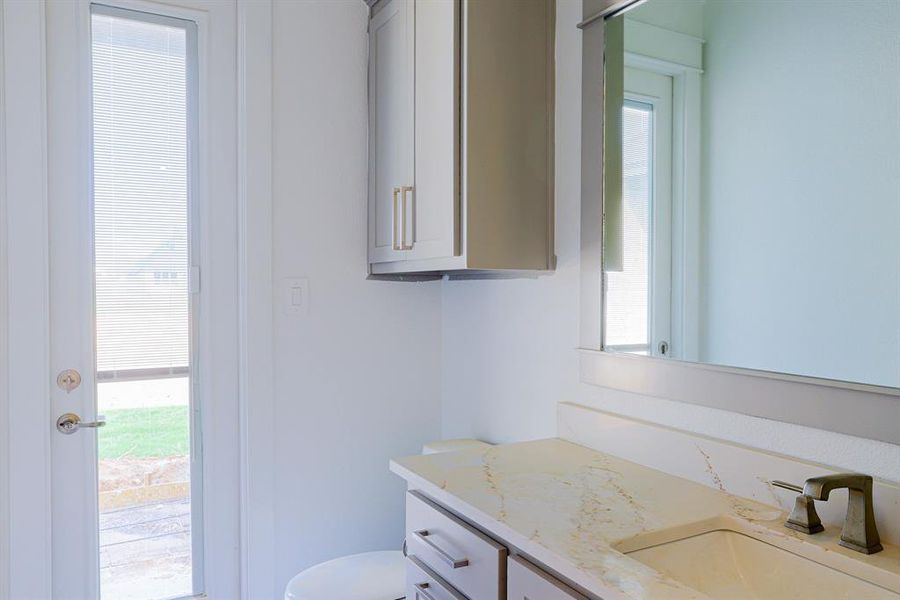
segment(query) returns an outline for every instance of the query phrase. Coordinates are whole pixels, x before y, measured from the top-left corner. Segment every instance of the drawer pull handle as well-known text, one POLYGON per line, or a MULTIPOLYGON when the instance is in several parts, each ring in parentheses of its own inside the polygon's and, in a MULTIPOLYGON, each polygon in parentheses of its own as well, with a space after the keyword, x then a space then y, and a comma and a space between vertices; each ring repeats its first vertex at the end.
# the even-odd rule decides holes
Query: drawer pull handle
POLYGON ((414 535, 423 543, 429 547, 443 560, 453 569, 463 568, 469 565, 469 560, 466 558, 455 558, 437 545, 430 539, 430 535, 428 530, 424 529, 423 530, 413 531, 414 535))
POLYGON ((417 596, 421 596, 427 600, 437 600, 427 589, 431 586, 427 583, 415 584, 417 596))

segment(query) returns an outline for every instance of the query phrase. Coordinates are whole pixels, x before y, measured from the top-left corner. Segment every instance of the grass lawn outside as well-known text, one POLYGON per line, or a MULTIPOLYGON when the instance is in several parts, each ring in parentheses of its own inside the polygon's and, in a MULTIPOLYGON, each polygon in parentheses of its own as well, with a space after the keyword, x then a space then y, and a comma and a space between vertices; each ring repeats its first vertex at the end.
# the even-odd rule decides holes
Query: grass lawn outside
POLYGON ((105 411, 107 425, 98 431, 98 454, 100 459, 169 457, 189 455, 190 445, 189 407, 185 405, 179 406, 158 406, 109 410, 105 411))

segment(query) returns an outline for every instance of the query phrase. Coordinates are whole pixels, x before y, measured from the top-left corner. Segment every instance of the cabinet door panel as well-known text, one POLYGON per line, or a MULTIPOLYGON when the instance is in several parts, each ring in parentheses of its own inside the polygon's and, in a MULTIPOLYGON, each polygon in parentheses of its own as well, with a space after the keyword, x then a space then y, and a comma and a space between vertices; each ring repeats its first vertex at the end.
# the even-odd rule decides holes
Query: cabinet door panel
POLYGON ((402 259, 405 253, 394 248, 400 243, 399 216, 394 211, 399 210, 400 188, 414 186, 414 102, 415 0, 390 0, 373 18, 369 28, 369 262, 385 262, 402 259))
POLYGON ((507 600, 587 600, 584 596, 571 589, 537 567, 517 556, 512 556, 508 558, 507 577, 507 600))
POLYGON ((459 0, 416 0, 415 61, 415 171, 416 187, 406 199, 411 228, 406 237, 414 240, 407 258, 416 259, 447 257, 458 254, 459 195, 458 190, 459 131, 458 75, 459 63, 459 0))

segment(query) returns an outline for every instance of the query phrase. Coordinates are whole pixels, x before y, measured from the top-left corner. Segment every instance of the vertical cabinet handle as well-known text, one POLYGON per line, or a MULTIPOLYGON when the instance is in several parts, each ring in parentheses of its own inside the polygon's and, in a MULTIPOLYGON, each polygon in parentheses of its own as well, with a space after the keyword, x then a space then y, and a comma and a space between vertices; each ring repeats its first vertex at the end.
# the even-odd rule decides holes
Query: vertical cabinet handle
POLYGON ((401 188, 397 187, 394 187, 392 193, 392 249, 396 251, 403 249, 397 240, 399 236, 397 231, 398 227, 398 216, 399 212, 398 207, 398 201, 400 198, 401 188))
POLYGON ((415 199, 414 188, 411 186, 404 186, 400 187, 402 208, 401 213, 401 238, 399 250, 412 250, 415 240, 415 199), (411 241, 407 243, 408 220, 407 205, 407 193, 410 193, 410 211, 412 214, 412 222, 411 241))
POLYGON ((407 251, 413 249, 415 238, 415 197, 412 186, 403 186, 399 187, 394 187, 392 191, 392 249, 396 251, 407 251), (411 212, 413 213, 412 226, 412 242, 407 244, 407 231, 408 227, 407 208, 407 195, 408 191, 411 195, 411 212))

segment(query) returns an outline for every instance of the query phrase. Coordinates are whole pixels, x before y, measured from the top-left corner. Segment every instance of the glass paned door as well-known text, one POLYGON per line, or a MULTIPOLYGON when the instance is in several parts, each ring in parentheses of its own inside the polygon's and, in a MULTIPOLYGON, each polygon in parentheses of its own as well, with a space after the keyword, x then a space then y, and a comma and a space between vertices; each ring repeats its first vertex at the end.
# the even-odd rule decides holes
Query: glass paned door
POLYGON ((98 433, 98 475, 100 596, 104 599, 157 599, 188 596, 201 591, 199 579, 194 577, 199 520, 195 518, 197 502, 197 441, 192 434, 191 219, 191 133, 195 114, 196 32, 192 22, 94 5, 91 14, 91 53, 93 132, 93 209, 97 407, 108 423, 98 433))

